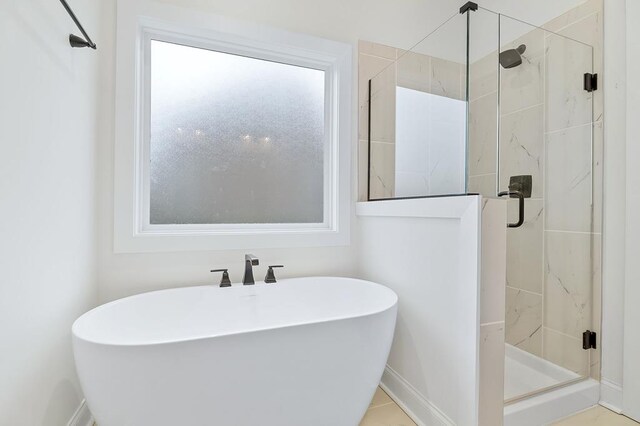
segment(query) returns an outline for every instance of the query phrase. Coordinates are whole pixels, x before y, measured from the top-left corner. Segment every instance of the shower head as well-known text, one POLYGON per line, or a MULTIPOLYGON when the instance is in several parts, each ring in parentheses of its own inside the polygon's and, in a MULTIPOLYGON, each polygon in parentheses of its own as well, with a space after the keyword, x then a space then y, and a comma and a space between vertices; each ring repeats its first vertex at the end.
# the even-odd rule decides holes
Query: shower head
POLYGON ((499 63, 506 69, 512 68, 518 66, 522 63, 522 55, 526 49, 526 45, 523 44, 515 49, 511 49, 504 51, 499 54, 499 63))

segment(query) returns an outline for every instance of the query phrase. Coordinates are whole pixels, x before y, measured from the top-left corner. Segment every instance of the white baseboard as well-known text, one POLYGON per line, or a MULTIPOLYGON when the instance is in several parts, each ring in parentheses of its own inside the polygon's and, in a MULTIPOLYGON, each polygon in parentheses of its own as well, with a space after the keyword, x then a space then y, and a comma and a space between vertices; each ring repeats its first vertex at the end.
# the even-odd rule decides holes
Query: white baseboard
POLYGON ((400 375, 387 365, 382 377, 381 386, 389 395, 407 414, 419 426, 455 426, 454 422, 443 413, 432 403, 422 395, 409 383, 400 375))
POLYGON ((90 412, 85 400, 83 399, 80 404, 80 405, 69 421, 67 426, 93 426, 94 420, 90 412))
POLYGON ((620 413, 622 412, 623 391, 622 387, 618 384, 603 378, 600 384, 600 399, 599 404, 615 412, 620 413))

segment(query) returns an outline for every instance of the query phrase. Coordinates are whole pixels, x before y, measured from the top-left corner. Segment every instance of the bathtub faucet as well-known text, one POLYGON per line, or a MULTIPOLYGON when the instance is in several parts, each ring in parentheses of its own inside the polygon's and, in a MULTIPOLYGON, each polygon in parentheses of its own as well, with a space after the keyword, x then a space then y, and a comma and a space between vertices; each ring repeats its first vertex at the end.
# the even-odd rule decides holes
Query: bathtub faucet
POLYGON ((256 266, 259 265, 259 259, 255 256, 251 254, 245 254, 245 271, 243 279, 243 285, 254 285, 255 283, 253 273, 252 266, 256 266))

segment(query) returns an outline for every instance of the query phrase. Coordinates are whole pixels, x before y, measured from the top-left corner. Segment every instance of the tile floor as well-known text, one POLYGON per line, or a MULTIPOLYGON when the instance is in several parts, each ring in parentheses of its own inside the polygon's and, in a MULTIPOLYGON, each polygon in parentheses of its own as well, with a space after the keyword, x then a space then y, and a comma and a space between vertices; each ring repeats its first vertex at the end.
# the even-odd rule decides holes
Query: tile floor
POLYGON ((380 388, 378 388, 366 413, 359 426, 417 426, 392 399, 380 388))
POLYGON ((554 426, 638 426, 640 424, 624 416, 620 415, 601 406, 597 406, 577 414, 554 424, 554 426))
MULTIPOLYGON (((362 421, 359 426, 417 426, 402 410, 382 389, 378 388, 370 405, 362 421)), ((577 414, 554 424, 554 426, 638 426, 640 424, 626 417, 617 414, 600 406, 597 406, 577 414)))
MULTIPOLYGON (((366 413, 359 426, 417 426, 389 396, 380 388, 378 388, 366 413)), ((615 413, 600 406, 597 406, 577 414, 554 424, 554 426, 638 426, 640 424, 624 416, 615 413)))

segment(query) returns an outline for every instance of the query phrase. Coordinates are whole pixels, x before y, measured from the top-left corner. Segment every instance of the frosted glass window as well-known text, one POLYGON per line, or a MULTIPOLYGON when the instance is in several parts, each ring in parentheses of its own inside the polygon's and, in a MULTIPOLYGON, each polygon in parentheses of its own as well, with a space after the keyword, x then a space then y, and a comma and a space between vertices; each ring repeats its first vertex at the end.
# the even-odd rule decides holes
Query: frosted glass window
POLYGON ((318 70, 160 41, 152 40, 150 55, 149 204, 151 224, 223 224, 322 223, 324 210, 325 106, 325 71, 318 70))

